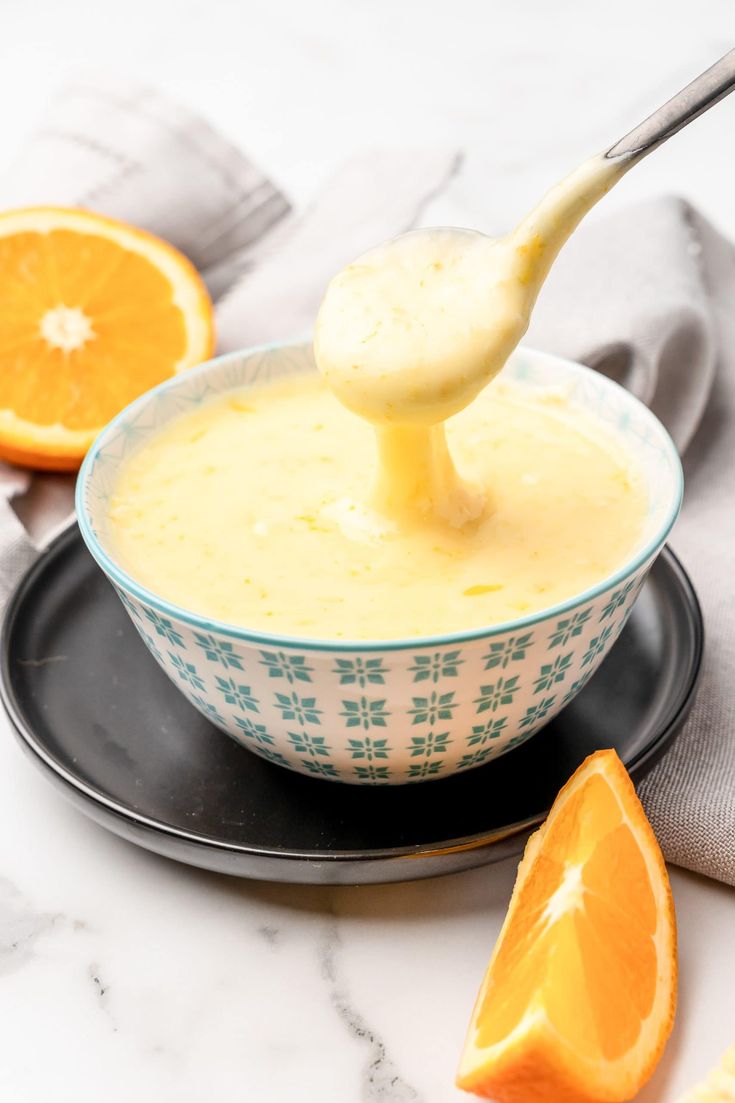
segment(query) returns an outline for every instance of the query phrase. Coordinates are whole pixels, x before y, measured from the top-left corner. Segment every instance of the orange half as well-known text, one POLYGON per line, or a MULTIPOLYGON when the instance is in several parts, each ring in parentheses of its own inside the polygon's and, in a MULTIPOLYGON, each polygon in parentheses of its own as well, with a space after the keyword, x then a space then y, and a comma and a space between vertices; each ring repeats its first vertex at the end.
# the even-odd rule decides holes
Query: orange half
POLYGON ((653 1072, 672 1027, 675 1009, 677 969, 675 915, 666 868, 657 842, 626 771, 615 751, 601 751, 588 758, 559 794, 546 822, 529 841, 519 871, 509 910, 474 1009, 457 1080, 459 1087, 503 1103, 619 1103, 631 1099, 653 1072))
POLYGON ((0 458, 16 463, 59 470, 75 470, 98 431, 131 400, 159 382, 207 358, 213 352, 214 336, 211 299, 192 264, 171 245, 135 227, 80 209, 30 208, 0 213, 0 458))

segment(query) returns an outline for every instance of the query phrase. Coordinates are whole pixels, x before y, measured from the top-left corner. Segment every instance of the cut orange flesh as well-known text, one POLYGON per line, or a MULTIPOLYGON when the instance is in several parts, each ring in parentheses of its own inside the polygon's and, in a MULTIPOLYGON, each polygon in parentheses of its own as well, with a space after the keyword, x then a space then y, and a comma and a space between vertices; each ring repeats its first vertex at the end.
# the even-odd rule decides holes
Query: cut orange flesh
POLYGON ((459 1087, 503 1103, 620 1103, 631 1099, 653 1072, 672 1027, 675 1009, 677 968, 675 914, 666 868, 657 842, 626 771, 614 751, 600 751, 587 759, 559 794, 546 822, 530 840, 520 866, 510 906, 474 1009, 457 1080, 459 1087))
POLYGON ((132 399, 166 378, 209 357, 213 349, 212 306, 203 283, 190 262, 170 245, 136 228, 87 211, 52 208, 31 208, 0 213, 0 458, 27 465, 61 470, 76 468, 99 430, 132 399))

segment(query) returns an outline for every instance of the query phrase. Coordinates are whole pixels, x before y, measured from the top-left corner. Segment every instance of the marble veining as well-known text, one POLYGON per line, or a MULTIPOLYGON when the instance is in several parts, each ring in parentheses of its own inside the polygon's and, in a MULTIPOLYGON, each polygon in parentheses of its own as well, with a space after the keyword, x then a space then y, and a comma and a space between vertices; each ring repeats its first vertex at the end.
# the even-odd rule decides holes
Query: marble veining
POLYGON ((340 1020, 351 1036, 367 1047, 368 1053, 361 1070, 359 1098, 360 1103, 372 1103, 389 1100, 399 1103, 421 1103, 421 1096, 401 1075, 389 1054, 384 1040, 368 1023, 351 1001, 348 990, 339 970, 339 958, 342 947, 338 923, 335 917, 325 924, 319 948, 322 976, 327 984, 330 1001, 340 1020))
POLYGON ((113 1031, 117 1031, 118 1027, 111 1012, 109 1004, 110 1000, 110 988, 109 983, 104 980, 102 976, 102 971, 100 967, 97 963, 91 963, 88 968, 88 976, 94 987, 94 993, 100 1010, 109 1018, 113 1031))
POLYGON ((0 877, 0 977, 24 967, 35 955, 38 941, 68 920, 60 913, 37 911, 11 881, 4 877, 0 877))
POLYGON ((257 932, 271 949, 276 950, 281 942, 281 932, 278 927, 267 925, 262 925, 257 928, 257 932))

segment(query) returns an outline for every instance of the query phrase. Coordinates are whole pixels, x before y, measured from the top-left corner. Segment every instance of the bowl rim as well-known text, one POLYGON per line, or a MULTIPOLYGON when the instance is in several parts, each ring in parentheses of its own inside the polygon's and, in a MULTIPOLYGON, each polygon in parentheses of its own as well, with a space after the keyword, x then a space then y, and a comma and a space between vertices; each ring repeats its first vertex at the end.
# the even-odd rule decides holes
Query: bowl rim
POLYGON ((211 632, 248 643, 279 649, 334 652, 399 651, 464 643, 523 630, 549 619, 563 615, 595 599, 602 593, 624 582, 642 568, 660 552, 680 512, 684 489, 683 471, 680 456, 666 428, 651 410, 634 395, 615 381, 578 362, 524 345, 519 346, 524 353, 562 363, 585 375, 603 380, 605 385, 622 393, 653 426, 661 438, 676 478, 676 484, 669 508, 655 534, 616 570, 593 585, 563 601, 524 616, 477 628, 423 636, 364 640, 314 638, 274 632, 258 631, 203 616, 167 600, 137 581, 108 554, 93 531, 86 509, 83 490, 91 479, 98 454, 112 432, 136 411, 140 410, 157 395, 200 375, 206 375, 213 367, 240 361, 243 357, 302 346, 309 343, 306 338, 269 342, 220 355, 165 380, 131 402, 102 429, 87 452, 76 481, 75 498, 77 520, 82 537, 90 553, 113 584, 146 605, 197 630, 211 632))

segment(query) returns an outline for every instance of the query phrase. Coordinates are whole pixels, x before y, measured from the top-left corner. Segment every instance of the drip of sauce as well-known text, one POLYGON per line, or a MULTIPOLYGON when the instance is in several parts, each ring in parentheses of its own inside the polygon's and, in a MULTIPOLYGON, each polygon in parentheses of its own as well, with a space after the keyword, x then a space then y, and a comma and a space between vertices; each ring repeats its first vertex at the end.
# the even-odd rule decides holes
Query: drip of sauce
POLYGON ((597 155, 553 188, 512 233, 496 240, 474 231, 446 228, 413 231, 368 252, 335 276, 328 288, 317 319, 314 345, 317 364, 329 387, 345 406, 374 425, 378 439, 379 471, 373 497, 374 506, 407 525, 429 515, 457 526, 476 520, 491 506, 486 495, 460 474, 447 447, 444 422, 468 405, 497 374, 525 333, 536 298, 558 252, 583 217, 631 165, 597 155))

